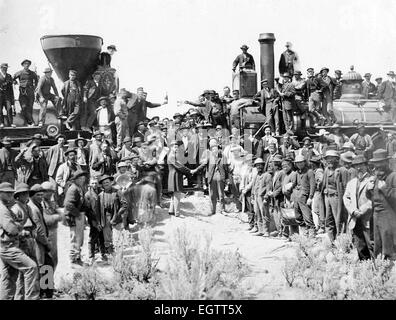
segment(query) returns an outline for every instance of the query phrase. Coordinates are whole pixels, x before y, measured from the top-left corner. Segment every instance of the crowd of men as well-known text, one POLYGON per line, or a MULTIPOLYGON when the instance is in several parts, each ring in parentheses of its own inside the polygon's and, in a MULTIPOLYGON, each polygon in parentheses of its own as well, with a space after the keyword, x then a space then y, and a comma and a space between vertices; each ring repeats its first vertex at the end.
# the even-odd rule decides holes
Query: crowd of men
MULTIPOLYGON (((61 222, 70 228, 70 260, 72 264, 84 265, 81 255, 85 224, 89 224, 89 264, 95 263, 97 253, 104 262, 113 251, 113 230, 129 229, 130 225, 150 223, 155 216, 156 207, 164 207, 165 196, 169 201, 168 213, 177 217, 183 212, 182 197, 186 191, 199 189, 209 194, 210 214, 229 214, 226 209, 226 196, 233 200, 239 214, 248 213, 250 233, 263 238, 275 237, 287 240, 294 233, 302 233, 310 237, 326 233, 332 243, 340 234, 351 232, 360 259, 371 259, 381 254, 390 259, 396 259, 396 175, 390 168, 390 160, 396 154, 396 140, 392 134, 385 136, 386 149, 376 149, 363 124, 358 125, 354 134, 348 138, 337 124, 332 124, 330 131, 321 129, 318 135, 298 140, 291 129, 292 113, 308 102, 308 114, 331 124, 331 113, 323 112, 340 91, 325 67, 318 76, 310 67, 308 80, 302 81, 300 72, 293 72, 294 77, 285 73, 275 89, 268 89, 268 81, 262 81, 263 89, 249 103, 257 104, 267 119, 261 129, 252 124, 241 132, 239 110, 246 102, 240 103, 239 92, 226 87, 222 96, 213 90, 205 90, 196 102, 184 101, 194 107, 184 114, 176 113, 172 118, 146 117, 146 110, 161 105, 148 102, 143 87, 132 93, 125 89, 105 94, 97 92, 100 73, 96 71, 83 87, 76 81, 76 72, 72 69, 62 91, 63 97, 61 105, 49 68, 44 71, 46 75, 38 80, 41 109, 39 124, 45 124, 45 110, 48 101, 52 101, 70 130, 76 128, 92 131, 92 140, 79 138, 67 141, 63 134, 56 137, 56 144, 48 149, 42 147, 42 136, 37 134, 19 151, 13 150, 11 138, 5 137, 1 140, 0 159, 0 223, 1 299, 34 299, 53 296, 53 289, 39 287, 44 268, 50 266, 54 272, 57 264, 57 225, 61 222), (285 134, 281 135, 278 103, 282 103, 285 134), (305 84, 298 88, 297 81, 305 84), (328 91, 322 82, 330 86, 328 91)), ((28 96, 38 88, 29 82, 35 80, 28 60, 22 63, 25 69, 13 78, 7 74, 7 83, 19 79, 20 89, 28 96)), ((22 93, 19 99, 27 124, 32 125, 30 99, 23 100, 22 93)), ((367 88, 367 98, 383 94, 382 87, 375 94, 375 85, 367 88)), ((1 91, 1 103, 9 110, 13 105, 1 91)), ((103 54, 104 65, 110 65, 109 57, 103 54)), ((244 55, 234 63, 233 69, 244 59, 244 55)), ((2 64, 0 78, 6 70, 2 64)), ((339 81, 342 73, 336 72, 339 81)))

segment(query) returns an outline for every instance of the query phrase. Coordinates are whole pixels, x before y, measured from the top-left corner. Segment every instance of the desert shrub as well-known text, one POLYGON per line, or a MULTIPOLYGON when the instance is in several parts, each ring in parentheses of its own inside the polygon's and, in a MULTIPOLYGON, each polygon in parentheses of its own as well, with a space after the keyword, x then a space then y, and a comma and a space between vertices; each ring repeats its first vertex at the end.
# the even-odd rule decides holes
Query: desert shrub
POLYGON ((68 279, 62 278, 58 291, 62 294, 65 294, 77 300, 95 300, 99 295, 102 296, 110 294, 114 291, 113 283, 110 281, 105 279, 100 275, 95 267, 85 267, 80 271, 78 271, 73 274, 72 279, 68 279))
POLYGON ((347 234, 341 234, 332 245, 328 240, 324 239, 320 241, 300 235, 292 236, 295 243, 295 258, 285 259, 285 263, 282 269, 282 273, 285 279, 286 283, 289 287, 298 287, 304 289, 306 299, 396 299, 396 273, 391 261, 385 260, 380 257, 374 260, 364 261, 359 261, 352 244, 351 236, 347 234))
POLYGON ((117 289, 116 297, 120 299, 137 300, 156 299, 156 289, 158 285, 158 281, 156 278, 158 260, 155 259, 152 250, 153 234, 152 230, 148 228, 144 228, 138 232, 138 239, 137 243, 129 232, 122 233, 115 243, 115 254, 113 262, 113 266, 115 273, 115 278, 117 289), (125 255, 125 249, 133 250, 131 255, 125 255))
POLYGON ((238 298, 243 297, 243 288, 241 281, 248 271, 247 265, 245 265, 239 252, 228 252, 218 251, 211 249, 211 237, 206 234, 202 235, 191 234, 185 227, 176 229, 171 246, 173 250, 170 254, 165 272, 161 275, 160 280, 161 289, 160 294, 160 298, 165 299, 175 299, 179 300, 188 299, 212 299, 220 295, 219 292, 227 292, 227 296, 232 296, 238 298))

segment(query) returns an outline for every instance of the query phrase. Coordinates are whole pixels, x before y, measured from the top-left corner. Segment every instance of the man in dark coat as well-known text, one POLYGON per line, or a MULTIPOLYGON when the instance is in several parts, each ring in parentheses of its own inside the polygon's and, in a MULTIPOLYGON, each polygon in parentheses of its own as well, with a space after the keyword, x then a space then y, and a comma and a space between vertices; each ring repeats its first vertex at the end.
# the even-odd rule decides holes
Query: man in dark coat
POLYGON ((111 149, 110 144, 106 139, 101 146, 101 152, 96 155, 92 160, 91 174, 97 174, 104 175, 104 174, 112 176, 116 173, 116 163, 118 159, 115 151, 111 149))
POLYGON ((339 70, 335 70, 335 84, 333 92, 333 100, 335 100, 340 99, 340 98, 342 94, 342 72, 339 70))
POLYGON ((0 150, 0 181, 4 182, 8 182, 14 185, 16 177, 17 177, 16 170, 15 158, 17 154, 11 147, 12 143, 8 137, 4 137, 1 142, 3 146, 0 150))
POLYGON ((191 171, 191 174, 194 174, 199 171, 206 167, 206 171, 209 188, 209 196, 211 200, 211 213, 212 215, 216 213, 216 209, 217 199, 221 200, 220 201, 221 207, 221 213, 224 214, 225 212, 225 197, 224 192, 226 179, 228 178, 228 168, 227 161, 219 150, 219 146, 216 139, 211 139, 209 142, 210 152, 209 150, 204 154, 199 167, 191 171))
POLYGON ((280 95, 282 99, 283 113, 285 126, 286 130, 291 130, 293 127, 293 112, 295 108, 295 95, 296 93, 295 88, 292 82, 291 81, 291 76, 288 72, 283 74, 284 82, 281 89, 280 95))
POLYGON ((375 175, 371 177, 367 188, 369 192, 369 195, 373 203, 373 208, 374 214, 373 218, 374 238, 374 256, 376 257, 381 254, 382 254, 385 259, 396 260, 396 182, 396 172, 392 172, 389 167, 389 158, 385 149, 378 149, 373 154, 373 158, 369 161, 375 166, 375 175))
MULTIPOLYGON (((7 115, 7 121, 9 126, 13 126, 13 107, 15 102, 13 88, 13 80, 11 75, 7 73, 8 67, 8 63, 2 63, 0 66, 0 111, 1 109, 0 116, 0 128, 4 128, 4 124, 3 107, 7 108, 6 109, 7 115)), ((29 124, 33 124, 32 120, 29 124)))
POLYGON ((232 69, 234 73, 236 69, 239 64, 240 71, 244 71, 242 70, 245 69, 255 70, 255 64, 253 56, 247 52, 249 48, 247 45, 242 45, 240 49, 243 50, 241 54, 237 56, 233 63, 232 69))
POLYGON ((19 71, 14 75, 13 79, 15 83, 18 78, 19 82, 19 100, 21 108, 21 113, 25 121, 29 125, 34 124, 33 117, 33 106, 35 99, 35 90, 38 83, 38 78, 37 74, 29 69, 32 61, 25 59, 21 64, 23 67, 23 69, 19 71))
POLYGON ((104 68, 110 68, 111 66, 111 62, 112 56, 117 50, 115 45, 109 45, 107 48, 107 52, 102 52, 99 56, 99 66, 103 67, 104 68))
POLYGON ((96 119, 96 115, 95 111, 97 107, 97 101, 102 95, 100 84, 101 76, 101 72, 95 72, 93 75, 93 79, 88 79, 85 84, 83 90, 83 95, 84 109, 82 112, 80 122, 82 130, 91 130, 94 124, 96 119))
POLYGON ((81 250, 83 243, 84 237, 85 215, 86 206, 84 204, 84 197, 88 172, 78 170, 73 174, 71 186, 68 189, 65 196, 64 205, 64 212, 67 224, 70 228, 71 240, 70 259, 72 264, 77 264, 81 266, 83 265, 81 258, 81 250))
POLYGON ((36 95, 41 107, 40 110, 38 122, 39 126, 41 126, 45 124, 48 101, 51 101, 58 117, 60 111, 59 108, 60 100, 58 92, 53 78, 52 77, 52 69, 47 67, 44 71, 44 76, 39 78, 38 84, 36 90, 36 95), (54 94, 51 93, 51 87, 53 90, 54 94))
POLYGON ((48 166, 45 158, 41 155, 41 151, 39 146, 34 146, 31 150, 31 156, 25 158, 24 154, 26 149, 21 152, 15 159, 16 164, 17 168, 22 169, 21 176, 17 178, 19 182, 27 183, 30 187, 36 184, 40 184, 48 180, 48 166))
POLYGON ((291 50, 292 44, 288 41, 285 46, 286 50, 281 54, 279 64, 279 73, 281 74, 288 73, 293 76, 295 70, 295 66, 298 62, 298 58, 297 53, 291 50))
POLYGON ((76 129, 78 129, 77 123, 78 124, 77 120, 80 116, 81 112, 82 96, 82 91, 80 82, 76 79, 77 75, 77 71, 73 70, 69 70, 69 79, 65 82, 61 91, 64 98, 63 101, 63 113, 67 118, 65 122, 67 129, 71 130, 72 126, 76 129))
POLYGON ((363 95, 365 99, 371 99, 375 98, 376 94, 376 86, 371 81, 371 73, 367 73, 364 75, 364 79, 362 83, 362 95, 363 95))

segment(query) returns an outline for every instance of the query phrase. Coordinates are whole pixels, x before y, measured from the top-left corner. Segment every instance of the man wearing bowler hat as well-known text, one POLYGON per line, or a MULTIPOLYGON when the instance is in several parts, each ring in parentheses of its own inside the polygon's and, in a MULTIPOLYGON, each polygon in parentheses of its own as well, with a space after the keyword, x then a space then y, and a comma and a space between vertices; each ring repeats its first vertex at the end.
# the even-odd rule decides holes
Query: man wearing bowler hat
POLYGON ((44 77, 40 77, 36 90, 36 97, 40 104, 40 109, 38 123, 39 126, 43 126, 45 124, 48 101, 51 101, 58 117, 60 111, 59 108, 60 100, 57 88, 54 81, 52 77, 52 69, 48 67, 44 71, 44 77), (54 94, 50 92, 52 88, 54 94))
POLYGON ((8 63, 2 63, 0 66, 0 128, 4 128, 4 123, 3 108, 6 107, 8 125, 15 127, 13 123, 14 105, 15 102, 13 88, 13 80, 11 75, 7 73, 8 67, 8 63))
POLYGON ((63 115, 67 117, 65 124, 67 129, 70 130, 74 127, 74 129, 79 129, 79 122, 76 120, 79 119, 81 113, 82 95, 82 90, 81 83, 77 79, 77 71, 73 70, 69 70, 69 79, 64 83, 61 91, 63 96, 63 115))
POLYGON ((84 237, 85 215, 87 208, 84 204, 84 198, 87 182, 88 172, 80 170, 74 172, 71 178, 72 182, 66 193, 64 203, 64 214, 66 218, 66 223, 70 228, 71 243, 70 254, 70 260, 72 264, 83 265, 81 258, 81 249, 83 245, 84 237))
POLYGON ((385 259, 396 260, 396 182, 396 172, 391 172, 389 165, 389 157, 386 150, 382 149, 379 149, 373 152, 373 157, 369 161, 375 168, 374 173, 369 182, 367 188, 369 191, 369 196, 373 204, 373 218, 374 240, 374 256, 378 257, 381 253, 385 259))
POLYGON ((279 62, 279 73, 281 74, 288 73, 292 75, 294 74, 295 68, 296 65, 299 61, 298 57, 295 51, 291 50, 292 48, 292 43, 287 41, 285 45, 286 49, 286 50, 281 54, 279 62))
POLYGON ((22 61, 23 70, 18 71, 13 78, 15 85, 19 79, 19 100, 21 108, 21 113, 25 121, 29 125, 34 125, 33 116, 33 106, 35 98, 35 93, 34 93, 38 83, 38 78, 37 74, 29 69, 32 61, 26 59, 22 61))
POLYGON ((30 235, 28 231, 23 229, 24 225, 17 220, 17 217, 7 208, 14 202, 13 197, 15 191, 10 183, 4 182, 0 184, 0 273, 1 277, 0 286, 0 300, 13 300, 16 292, 16 283, 19 273, 22 272, 24 277, 24 284, 25 300, 39 300, 39 272, 36 261, 29 257, 20 247, 19 238, 30 235))
POLYGON ((236 69, 239 64, 240 71, 242 71, 245 69, 255 70, 255 64, 253 56, 247 52, 249 48, 247 45, 242 45, 240 49, 242 50, 242 53, 236 57, 235 61, 234 59, 232 69, 234 73, 236 69))
POLYGON ((358 155, 352 160, 352 165, 357 171, 357 176, 350 181, 347 184, 343 198, 343 202, 348 214, 348 229, 351 231, 353 239, 353 243, 357 250, 358 254, 360 260, 367 260, 373 258, 373 219, 372 214, 373 208, 372 201, 367 196, 367 187, 370 179, 370 175, 368 171, 368 160, 362 155, 358 155))

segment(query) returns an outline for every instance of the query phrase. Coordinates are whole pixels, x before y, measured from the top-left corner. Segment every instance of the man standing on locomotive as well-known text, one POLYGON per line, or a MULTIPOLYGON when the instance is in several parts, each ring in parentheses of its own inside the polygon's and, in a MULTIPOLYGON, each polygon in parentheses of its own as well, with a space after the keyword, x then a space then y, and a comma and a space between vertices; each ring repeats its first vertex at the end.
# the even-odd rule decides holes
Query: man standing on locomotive
POLYGON ((53 78, 52 77, 52 69, 47 67, 44 71, 44 77, 40 77, 36 90, 36 94, 40 104, 40 110, 38 122, 39 122, 39 126, 43 126, 45 124, 48 101, 51 101, 55 109, 57 117, 60 110, 58 110, 58 104, 60 101, 59 95, 53 78), (53 90, 54 94, 51 93, 51 87, 53 90))
POLYGON ((6 107, 8 125, 15 127, 13 124, 13 108, 15 100, 14 99, 14 94, 12 85, 13 81, 12 76, 7 73, 8 67, 8 63, 2 63, 0 67, 0 128, 4 128, 4 123, 3 108, 6 107))
POLYGON ((81 111, 82 95, 81 86, 80 82, 76 79, 77 75, 77 71, 73 70, 69 70, 69 79, 64 84, 61 92, 64 98, 63 103, 63 112, 67 117, 65 124, 68 130, 72 130, 72 124, 75 128, 75 121, 79 118, 81 111))
POLYGON ((308 68, 307 71, 308 74, 306 82, 306 91, 308 99, 308 107, 309 111, 314 118, 314 123, 321 122, 319 123, 323 125, 326 118, 321 114, 321 103, 322 99, 321 94, 321 89, 318 78, 314 74, 314 68, 308 68))
POLYGON ((23 67, 23 69, 16 73, 13 78, 15 84, 17 84, 17 78, 19 81, 19 93, 20 91, 19 100, 21 108, 21 113, 26 123, 30 126, 34 125, 33 116, 33 106, 35 98, 34 92, 36 87, 38 83, 38 79, 37 74, 29 69, 32 61, 25 59, 21 64, 23 67))

